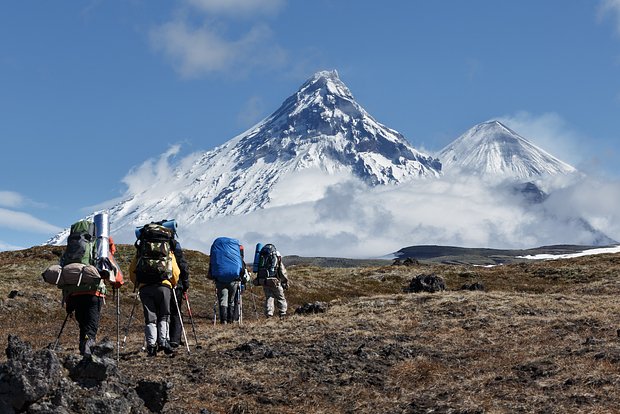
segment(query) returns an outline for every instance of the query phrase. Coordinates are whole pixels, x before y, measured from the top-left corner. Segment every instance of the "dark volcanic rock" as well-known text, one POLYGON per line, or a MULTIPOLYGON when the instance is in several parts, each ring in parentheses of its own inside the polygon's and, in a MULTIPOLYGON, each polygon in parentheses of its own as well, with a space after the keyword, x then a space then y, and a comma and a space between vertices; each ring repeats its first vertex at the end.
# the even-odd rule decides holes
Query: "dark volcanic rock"
POLYGON ((462 285, 461 290, 480 291, 485 291, 485 287, 483 283, 479 282, 473 282, 475 283, 467 284, 467 283, 462 285))
MULTIPOLYGON (((125 413, 139 413, 146 412, 144 402, 137 395, 133 385, 119 375, 116 363, 113 359, 95 354, 83 359, 71 354, 61 361, 53 350, 48 348, 33 352, 31 346, 15 336, 9 336, 6 352, 8 361, 0 366, 0 413, 24 412, 33 413, 73 413, 96 414, 104 412, 125 413)), ((109 346, 104 343, 98 345, 98 353, 103 354, 109 351, 109 346)))
POLYGON ((240 345, 235 348, 235 351, 242 352, 247 354, 251 356, 261 356, 265 358, 273 358, 277 356, 277 353, 268 346, 262 342, 255 339, 251 339, 250 341, 240 345))
POLYGON ((145 404, 148 409, 153 412, 161 412, 165 404, 168 400, 168 391, 172 388, 171 384, 164 381, 158 381, 160 382, 153 381, 141 380, 138 384, 136 391, 145 404))
POLYGON ((30 344, 21 341, 17 336, 9 335, 8 344, 6 351, 8 361, 0 367, 0 412, 9 413, 22 410, 29 405, 55 390, 58 386, 63 373, 63 369, 61 364, 54 352, 48 349, 33 352, 30 344))
POLYGON ((327 303, 318 301, 311 303, 307 303, 299 307, 295 310, 295 314, 303 315, 304 314, 308 314, 325 313, 329 307, 327 303))
POLYGON ((397 266, 416 266, 420 264, 418 260, 414 258, 408 257, 404 259, 396 258, 392 264, 392 265, 397 266))
POLYGON ((413 293, 426 292, 432 293, 445 290, 446 289, 444 280, 442 277, 431 274, 429 275, 419 275, 412 279, 408 287, 404 289, 406 293, 407 292, 413 293))

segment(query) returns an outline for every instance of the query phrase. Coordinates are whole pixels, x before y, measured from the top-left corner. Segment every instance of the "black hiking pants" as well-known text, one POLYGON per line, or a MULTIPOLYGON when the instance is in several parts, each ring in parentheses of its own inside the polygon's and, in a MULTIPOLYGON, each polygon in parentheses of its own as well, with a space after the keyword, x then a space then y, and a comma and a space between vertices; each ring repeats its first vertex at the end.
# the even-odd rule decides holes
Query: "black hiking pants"
POLYGON ((181 317, 179 316, 179 309, 182 313, 182 303, 184 295, 182 290, 180 286, 175 288, 174 287, 172 294, 176 295, 178 303, 179 308, 177 311, 177 306, 173 296, 171 294, 170 307, 170 321, 169 330, 170 342, 177 344, 177 345, 181 343, 182 329, 181 324, 181 317))
POLYGON ((225 319, 223 315, 221 315, 221 322, 226 321, 230 323, 239 319, 239 310, 237 300, 237 292, 240 287, 240 282, 236 280, 231 282, 222 282, 216 281, 217 297, 221 312, 224 306, 227 310, 227 315, 225 319))
POLYGON ((75 312, 75 317, 79 325, 80 331, 80 342, 83 342, 89 339, 95 340, 98 331, 100 315, 103 302, 103 297, 84 294, 86 295, 76 295, 67 297, 67 302, 66 309, 68 313, 75 312))

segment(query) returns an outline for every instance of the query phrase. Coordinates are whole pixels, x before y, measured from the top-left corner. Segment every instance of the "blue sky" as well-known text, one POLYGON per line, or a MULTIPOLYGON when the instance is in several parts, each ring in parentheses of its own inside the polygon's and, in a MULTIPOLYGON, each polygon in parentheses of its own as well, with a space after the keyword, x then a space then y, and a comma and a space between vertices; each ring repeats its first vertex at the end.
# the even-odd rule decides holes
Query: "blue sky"
POLYGON ((125 194, 125 177, 145 161, 178 149, 178 155, 213 148, 240 133, 270 113, 317 70, 336 69, 357 99, 378 121, 404 134, 415 147, 428 152, 438 151, 476 123, 499 117, 523 136, 585 172, 614 181, 619 180, 620 90, 620 0, 583 1, 579 0, 513 1, 472 0, 359 2, 339 0, 290 1, 282 0, 182 0, 163 2, 98 0, 89 2, 4 2, 0 7, 0 138, 4 155, 0 167, 0 249, 27 247, 42 242, 59 230, 108 202, 125 194))

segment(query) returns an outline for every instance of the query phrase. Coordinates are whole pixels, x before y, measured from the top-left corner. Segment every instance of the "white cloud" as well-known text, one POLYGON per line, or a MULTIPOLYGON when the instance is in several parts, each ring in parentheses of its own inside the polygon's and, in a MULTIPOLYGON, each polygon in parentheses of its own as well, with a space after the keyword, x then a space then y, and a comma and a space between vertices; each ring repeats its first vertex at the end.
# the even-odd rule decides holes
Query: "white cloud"
POLYGON ((616 30, 620 35, 620 0, 602 0, 599 6, 598 13, 599 19, 603 19, 607 17, 607 16, 611 16, 614 20, 616 26, 616 30))
POLYGON ((130 170, 122 180, 123 183, 127 185, 127 190, 123 198, 141 193, 148 189, 157 190, 154 192, 155 196, 162 195, 167 193, 173 185, 173 175, 174 177, 173 165, 170 160, 180 152, 181 146, 177 144, 171 146, 167 151, 162 154, 156 159, 149 159, 137 167, 130 170))
POLYGON ((184 78, 194 78, 215 73, 245 73, 252 68, 261 67, 278 67, 286 60, 286 52, 274 41, 271 29, 263 24, 256 24, 243 35, 236 39, 227 38, 206 22, 201 27, 193 27, 189 21, 178 19, 167 23, 152 30, 150 34, 151 43, 156 50, 161 51, 172 64, 176 71, 184 78))
POLYGON ((9 191, 0 191, 0 206, 8 207, 13 208, 18 207, 24 204, 25 198, 20 194, 15 192, 9 191))
POLYGON ((278 12, 285 6, 285 0, 187 0, 188 4, 206 13, 212 14, 223 15, 234 17, 243 17, 260 14, 265 15, 272 15, 278 12))
MULTIPOLYGON (((620 241, 620 212, 617 208, 617 201, 620 197, 620 181, 602 181, 579 175, 561 176, 543 187, 552 194, 544 203, 532 205, 510 187, 489 185, 475 177, 443 177, 439 179, 418 180, 402 185, 371 188, 345 174, 333 176, 314 169, 291 174, 277 184, 269 207, 244 215, 222 217, 203 222, 185 223, 179 219, 179 235, 185 247, 208 252, 212 241, 221 235, 240 239, 245 246, 252 246, 259 242, 274 242, 283 253, 312 256, 375 257, 388 254, 410 245, 429 244, 500 248, 525 248, 557 244, 591 244, 601 242, 603 234, 620 241)), ((163 197, 175 189, 176 178, 180 171, 189 171, 203 154, 192 154, 173 164, 169 160, 180 151, 176 145, 157 159, 147 161, 127 175, 128 197, 153 186, 163 197)), ((133 227, 124 226, 113 233, 116 240, 127 243, 134 242, 133 227)), ((193 216, 186 211, 173 213, 178 219, 193 216)))
POLYGON ((561 160, 579 168, 579 164, 585 161, 587 154, 587 138, 583 136, 570 127, 566 121, 559 115, 555 113, 547 113, 540 115, 536 115, 524 111, 514 114, 501 116, 496 119, 503 123, 525 138, 554 156, 561 160))
POLYGON ((27 213, 1 208, 0 209, 0 227, 36 233, 54 233, 58 232, 62 229, 37 218, 27 213))
POLYGON ((185 246, 208 251, 212 240, 220 236, 238 237, 247 247, 259 242, 274 242, 284 254, 348 257, 377 257, 396 251, 405 246, 424 244, 452 245, 469 247, 524 248, 556 244, 592 244, 598 236, 589 230, 583 219, 595 229, 620 241, 620 214, 612 200, 620 199, 620 183, 601 183, 597 186, 590 182, 579 181, 567 184, 541 205, 529 205, 509 189, 489 186, 476 179, 467 178, 443 179, 424 180, 398 186, 371 189, 356 181, 335 184, 326 190, 323 197, 318 200, 264 209, 246 215, 224 217, 179 228, 185 246))

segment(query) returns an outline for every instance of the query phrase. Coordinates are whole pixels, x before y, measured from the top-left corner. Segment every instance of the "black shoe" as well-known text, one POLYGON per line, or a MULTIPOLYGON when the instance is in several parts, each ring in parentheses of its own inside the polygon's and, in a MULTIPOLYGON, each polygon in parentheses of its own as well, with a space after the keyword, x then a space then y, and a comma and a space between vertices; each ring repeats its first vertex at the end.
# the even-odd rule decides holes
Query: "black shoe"
POLYGON ((174 349, 174 348, 178 348, 179 347, 179 343, 175 342, 169 342, 170 347, 174 349))
POLYGON ((159 345, 159 350, 161 350, 167 355, 169 355, 173 353, 174 351, 170 344, 167 340, 163 340, 165 341, 159 345))
POLYGON ((148 345, 147 348, 147 356, 151 357, 155 357, 157 354, 157 346, 155 345, 148 345))

